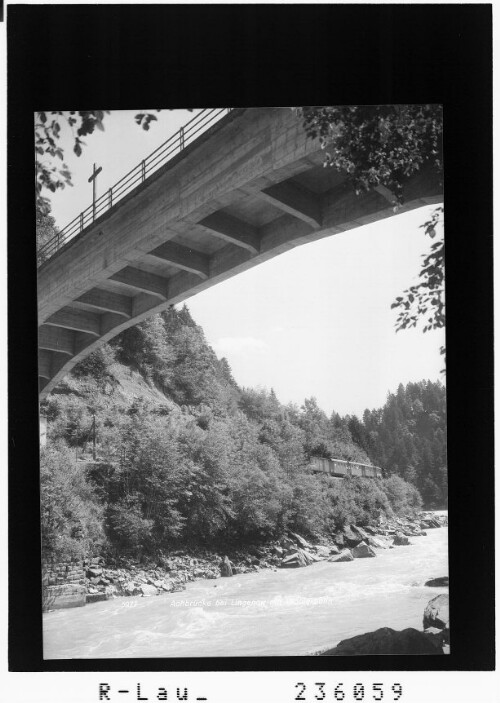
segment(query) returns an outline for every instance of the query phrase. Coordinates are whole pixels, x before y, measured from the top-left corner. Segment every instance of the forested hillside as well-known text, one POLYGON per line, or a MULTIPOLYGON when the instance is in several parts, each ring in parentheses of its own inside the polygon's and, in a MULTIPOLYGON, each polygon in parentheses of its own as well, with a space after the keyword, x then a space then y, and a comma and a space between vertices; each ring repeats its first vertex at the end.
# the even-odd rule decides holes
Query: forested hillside
POLYGON ((356 417, 348 419, 348 427, 355 442, 365 450, 374 464, 384 467, 386 475, 395 474, 417 486, 426 504, 431 507, 445 507, 447 503, 446 407, 446 389, 440 382, 422 381, 418 383, 400 384, 395 394, 390 393, 384 407, 374 411, 365 410, 362 423, 356 417))
POLYGON ((79 364, 41 405, 48 418, 48 444, 41 456, 42 538, 45 554, 78 555, 111 552, 138 556, 190 545, 220 545, 264 542, 291 530, 306 534, 327 534, 350 522, 362 525, 382 514, 410 512, 422 504, 417 490, 398 475, 412 481, 421 479, 421 464, 406 464, 404 456, 396 451, 396 437, 402 436, 407 445, 420 448, 426 440, 432 448, 440 395, 438 391, 434 402, 416 383, 408 412, 400 407, 399 390, 394 402, 393 425, 385 417, 386 410, 365 414, 363 424, 353 418, 327 417, 312 397, 299 406, 281 404, 272 390, 239 388, 225 359, 218 360, 185 306, 179 312, 173 308, 126 331, 79 364), (308 463, 312 455, 378 463, 392 474, 379 481, 348 479, 341 482, 309 473, 308 463), (421 443, 408 443, 401 419, 409 426, 409 417, 415 417, 414 435, 422 436, 421 443), (97 463, 90 464, 94 416, 97 442, 97 463), (429 414, 426 425, 421 413, 429 414))

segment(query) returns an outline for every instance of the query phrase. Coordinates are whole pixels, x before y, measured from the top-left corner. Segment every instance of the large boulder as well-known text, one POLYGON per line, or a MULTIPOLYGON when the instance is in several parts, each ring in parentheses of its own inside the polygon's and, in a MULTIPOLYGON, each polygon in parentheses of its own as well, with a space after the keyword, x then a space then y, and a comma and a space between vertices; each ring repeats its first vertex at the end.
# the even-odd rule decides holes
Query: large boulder
POLYGON ((426 517, 420 521, 420 528, 422 529, 440 528, 442 525, 436 518, 432 517, 426 517))
POLYGON ((280 566, 286 568, 295 568, 309 565, 317 561, 320 561, 321 559, 307 550, 298 548, 293 552, 285 556, 281 562, 280 566))
POLYGON ((439 629, 434 627, 430 627, 425 629, 424 634, 432 641, 438 646, 442 647, 449 644, 449 629, 439 629))
POLYGON ((141 593, 140 589, 134 582, 130 581, 130 582, 126 583, 124 587, 123 588, 124 594, 127 596, 133 596, 138 595, 141 593))
POLYGON ((341 549, 342 549, 346 547, 346 541, 343 534, 339 533, 334 536, 334 540, 337 547, 341 549))
POLYGON ((381 549, 386 549, 390 546, 389 545, 386 541, 386 540, 379 536, 369 536, 367 542, 371 547, 373 547, 381 549))
POLYGON ((413 628, 408 628, 402 631, 396 631, 387 627, 341 641, 335 648, 320 653, 321 656, 342 656, 384 654, 398 655, 403 654, 443 654, 442 648, 423 633, 413 628))
POLYGON ((393 545, 398 546, 406 546, 411 544, 407 536, 399 532, 394 536, 393 545))
POLYGON ((365 541, 367 540, 369 535, 368 534, 364 529, 353 524, 351 524, 350 527, 352 531, 353 532, 361 537, 362 540, 365 541))
POLYGON ((283 568, 291 568, 306 567, 307 563, 301 549, 297 551, 283 558, 280 565, 283 568))
POLYGON ((352 549, 352 555, 356 558, 363 558, 374 557, 377 555, 372 548, 364 542, 362 542, 352 549))
POLYGON ((105 587, 105 593, 108 600, 110 600, 118 596, 118 588, 113 584, 111 584, 105 587))
POLYGON ((354 559, 352 552, 347 548, 342 550, 339 554, 332 556, 327 560, 330 562, 342 562, 353 561, 354 559))
POLYGON ((222 577, 229 577, 233 575, 232 566, 231 562, 227 556, 225 556, 221 562, 220 568, 222 577))
POLYGON ((350 526, 345 526, 343 531, 343 535, 346 543, 349 547, 355 546, 360 543, 362 539, 360 535, 352 530, 350 526))
POLYGON ((445 577, 440 577, 428 580, 424 585, 430 587, 448 587, 449 585, 449 577, 447 576, 443 576, 445 577))
MULTIPOLYGON (((317 556, 324 559, 329 557, 332 552, 330 547, 320 545, 316 547, 316 552, 317 556)), ((338 553, 338 549, 337 552, 335 553, 338 553)))
POLYGON ((143 597, 155 596, 159 593, 156 587, 152 585, 148 584, 142 584, 140 587, 140 591, 143 597))
POLYGON ((435 627, 439 629, 449 629, 449 594, 440 594, 431 600, 427 605, 424 612, 423 621, 423 626, 424 630, 430 627, 435 627))
POLYGON ((301 548, 306 549, 311 548, 312 546, 309 542, 299 535, 295 533, 291 532, 290 531, 290 535, 292 538, 301 548))
POLYGON ((296 545, 294 541, 288 537, 284 536, 281 540, 281 546, 286 550, 292 549, 296 549, 296 545))

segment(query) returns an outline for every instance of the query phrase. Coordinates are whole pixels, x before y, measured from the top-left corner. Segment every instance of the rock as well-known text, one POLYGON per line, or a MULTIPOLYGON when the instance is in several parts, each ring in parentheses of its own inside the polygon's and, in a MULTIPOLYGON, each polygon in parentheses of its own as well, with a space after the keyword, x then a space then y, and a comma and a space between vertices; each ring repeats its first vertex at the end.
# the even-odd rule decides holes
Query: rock
POLYGON ((95 567, 91 567, 87 569, 86 574, 88 578, 96 577, 100 577, 101 576, 103 572, 102 568, 95 567))
POLYGON ((301 549, 303 550, 300 550, 305 560, 307 566, 315 562, 321 561, 321 558, 305 549, 301 549))
POLYGON ((306 566, 318 561, 321 561, 321 558, 305 549, 296 548, 294 551, 286 555, 281 561, 280 566, 284 568, 294 568, 306 566))
POLYGON ((440 629, 435 627, 429 627, 424 630, 425 634, 432 634, 432 635, 436 634, 440 634, 444 631, 440 629))
POLYGON ((399 532, 395 536, 393 541, 393 545, 398 546, 406 546, 411 544, 407 536, 406 536, 399 532))
POLYGON ((221 576, 224 577, 229 577, 233 575, 232 566, 231 562, 227 556, 225 556, 222 561, 220 566, 221 572, 221 576))
POLYGON ((136 584, 132 582, 128 582, 124 587, 124 594, 130 596, 139 595, 141 591, 140 590, 136 585, 136 584))
POLYGON ((342 562, 353 561, 354 559, 353 555, 349 549, 344 549, 339 553, 341 554, 335 555, 333 556, 328 559, 329 562, 342 562))
POLYGON ((335 648, 320 653, 321 656, 339 656, 385 654, 399 655, 404 654, 443 654, 442 648, 432 641, 423 633, 413 628, 408 628, 402 631, 396 631, 387 627, 341 641, 335 648))
POLYGON ((363 541, 367 540, 369 535, 367 533, 363 528, 358 527, 355 525, 350 525, 351 531, 360 536, 363 541))
POLYGON ((362 539, 359 534, 355 533, 349 526, 346 526, 343 531, 344 538, 348 546, 355 546, 360 543, 362 539))
POLYGON ((362 542, 352 549, 352 554, 355 558, 359 558, 376 557, 376 554, 371 547, 364 542, 362 542))
POLYGON ((87 593, 86 598, 86 604, 89 604, 101 601, 105 601, 108 600, 107 594, 105 593, 87 593))
POLYGON ((331 555, 331 551, 330 547, 323 546, 319 545, 320 546, 316 546, 316 554, 321 558, 327 558, 331 555))
POLYGON ((305 549, 310 548, 311 548, 312 545, 308 542, 304 538, 297 534, 292 532, 290 532, 291 537, 298 543, 300 547, 305 549))
POLYGON ((341 548, 344 548, 346 544, 345 538, 344 538, 343 534, 336 534, 334 540, 336 545, 341 548))
POLYGON ((296 549, 296 545, 294 541, 293 541, 288 537, 283 537, 281 540, 281 545, 285 550, 290 549, 296 549))
POLYGON ((420 522, 420 525, 421 529, 425 529, 438 528, 442 526, 440 522, 437 519, 433 518, 426 518, 420 522))
POLYGON ((158 593, 157 589, 155 586, 148 584, 144 584, 140 586, 140 590, 143 597, 156 596, 158 593))
POLYGON ((447 576, 443 576, 445 577, 440 577, 428 580, 424 585, 430 587, 448 587, 449 585, 449 577, 447 576))
POLYGON ((435 627, 429 627, 424 630, 424 634, 435 644, 438 646, 443 647, 444 645, 449 643, 449 629, 439 629, 435 627))
POLYGON ((389 546, 387 542, 381 537, 373 536, 369 536, 367 542, 371 547, 373 547, 383 549, 387 549, 389 546))
POLYGON ((307 563, 303 554, 301 550, 297 550, 297 551, 283 558, 280 565, 283 568, 289 568, 306 567, 307 563))
POLYGON ((423 621, 423 628, 424 630, 430 627, 436 627, 439 629, 449 629, 449 594, 440 594, 431 600, 427 605, 424 612, 423 621))
POLYGON ((284 551, 282 547, 277 545, 274 545, 272 549, 273 554, 279 557, 283 557, 284 551))

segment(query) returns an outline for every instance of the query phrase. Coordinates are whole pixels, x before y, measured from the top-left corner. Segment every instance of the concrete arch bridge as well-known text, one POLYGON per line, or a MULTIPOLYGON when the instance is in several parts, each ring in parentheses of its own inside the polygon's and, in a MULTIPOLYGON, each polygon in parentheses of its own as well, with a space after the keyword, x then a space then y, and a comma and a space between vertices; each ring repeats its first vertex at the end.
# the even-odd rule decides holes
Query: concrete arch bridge
MULTIPOLYGON (((207 129, 188 142, 189 130, 178 132, 179 149, 149 175, 151 162, 144 160, 133 172, 127 189, 112 189, 97 201, 97 207, 88 209, 75 220, 76 225, 46 249, 47 260, 38 269, 39 381, 40 399, 44 398, 73 366, 123 330, 226 279, 300 245, 394 215, 391 193, 382 187, 357 197, 341 172, 324 167, 319 141, 307 138, 300 119, 288 108, 224 109, 207 129)), ((409 180, 402 212, 441 201, 442 197, 436 176, 423 170, 409 180)))

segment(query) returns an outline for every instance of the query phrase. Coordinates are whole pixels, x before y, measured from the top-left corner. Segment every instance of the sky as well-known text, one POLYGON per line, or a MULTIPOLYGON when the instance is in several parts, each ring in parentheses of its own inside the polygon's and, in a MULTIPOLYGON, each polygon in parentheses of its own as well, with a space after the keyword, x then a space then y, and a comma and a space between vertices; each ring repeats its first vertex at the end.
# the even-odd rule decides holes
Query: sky
MULTIPOLYGON (((416 281, 424 254, 429 250, 431 242, 420 227, 435 207, 428 206, 299 247, 194 296, 186 301, 194 319, 204 330, 207 340, 219 357, 227 357, 239 386, 273 388, 281 402, 301 405, 305 398, 315 397, 325 412, 362 415, 365 408, 382 407, 389 392, 394 392, 399 384, 426 379, 444 381, 443 362, 438 350, 444 343, 444 329, 423 333, 418 329, 395 332, 397 312, 390 307, 395 298, 416 281)), ((72 155, 69 130, 60 138, 75 185, 51 195, 52 212, 58 226, 63 227, 92 201, 92 187, 88 180, 94 162, 103 168, 97 180, 97 196, 101 194, 197 113, 181 110, 160 112, 147 133, 134 123, 134 115, 143 110, 114 111, 104 119, 105 130, 85 137, 86 145, 80 158, 72 155)))

